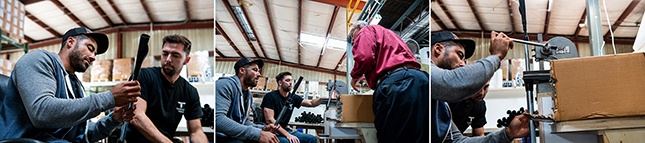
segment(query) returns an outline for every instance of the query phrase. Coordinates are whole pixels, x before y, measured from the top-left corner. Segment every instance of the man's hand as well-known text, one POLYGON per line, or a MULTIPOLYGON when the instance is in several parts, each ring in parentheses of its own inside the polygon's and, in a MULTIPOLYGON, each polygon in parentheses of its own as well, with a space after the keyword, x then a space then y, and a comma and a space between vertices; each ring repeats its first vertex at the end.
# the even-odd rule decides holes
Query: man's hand
POLYGON ((297 137, 293 135, 289 135, 287 138, 290 142, 291 143, 300 143, 298 138, 297 137))
POLYGON ((280 128, 280 125, 276 126, 272 125, 274 124, 270 124, 266 126, 263 128, 263 131, 268 131, 274 133, 280 128))
POLYGON ((114 98, 115 102, 115 106, 122 106, 132 102, 136 102, 137 101, 137 97, 141 94, 140 92, 141 88, 139 85, 138 81, 130 81, 126 82, 123 82, 116 85, 111 89, 111 92, 114 98))
POLYGON ((267 131, 261 131, 260 137, 258 141, 261 143, 279 143, 279 141, 277 137, 274 133, 267 131))
POLYGON ((119 106, 115 107, 111 118, 118 122, 128 122, 132 120, 134 115, 135 115, 136 104, 133 104, 131 109, 129 110, 127 110, 127 105, 119 106))
POLYGON ((528 117, 524 115, 517 115, 519 116, 515 116, 509 125, 506 129, 506 132, 507 134, 511 139, 516 138, 523 137, 528 135, 530 131, 529 122, 530 121, 528 117))
POLYGON ((508 36, 507 36, 503 33, 502 32, 498 33, 494 31, 492 31, 491 34, 491 44, 489 48, 491 55, 496 55, 501 59, 499 60, 504 59, 507 54, 509 50, 513 48, 513 46, 512 42, 508 36))
POLYGON ((360 90, 356 87, 356 83, 360 82, 358 81, 366 80, 365 76, 361 76, 360 78, 352 78, 351 83, 350 83, 353 88, 355 91, 359 91, 360 90))

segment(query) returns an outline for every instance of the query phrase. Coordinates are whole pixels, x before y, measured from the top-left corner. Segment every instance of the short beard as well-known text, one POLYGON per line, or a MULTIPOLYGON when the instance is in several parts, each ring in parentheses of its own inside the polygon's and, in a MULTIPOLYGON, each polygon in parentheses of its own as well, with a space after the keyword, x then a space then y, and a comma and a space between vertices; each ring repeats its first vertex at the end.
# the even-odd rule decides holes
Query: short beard
POLYGON ((257 86, 257 82, 255 82, 255 78, 251 75, 245 75, 244 79, 244 83, 247 85, 249 86, 247 87, 255 87, 257 86))
POLYGON ((441 62, 437 63, 437 67, 439 67, 443 69, 447 69, 450 70, 454 69, 451 65, 448 59, 448 56, 444 56, 440 61, 441 62))
POLYGON ((172 69, 168 69, 164 68, 167 66, 163 65, 162 66, 162 70, 166 75, 171 76, 175 76, 173 75, 177 74, 177 71, 173 68, 175 67, 170 66, 171 68, 172 69))
POLYGON ((72 49, 73 49, 69 57, 69 60, 72 67, 74 71, 72 72, 84 72, 86 71, 88 67, 84 64, 85 62, 83 61, 88 60, 89 62, 89 59, 83 58, 79 49, 79 45, 75 45, 72 49))

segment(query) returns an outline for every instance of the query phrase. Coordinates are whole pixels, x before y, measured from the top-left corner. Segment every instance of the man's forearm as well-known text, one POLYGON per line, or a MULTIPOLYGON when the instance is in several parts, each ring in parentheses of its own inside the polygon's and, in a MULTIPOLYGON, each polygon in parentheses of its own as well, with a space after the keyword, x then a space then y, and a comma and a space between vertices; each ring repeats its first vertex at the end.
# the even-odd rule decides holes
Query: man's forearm
POLYGON ((286 127, 280 127, 277 132, 281 135, 287 137, 291 134, 287 133, 289 132, 284 129, 286 127))
POLYGON ((472 136, 484 136, 484 128, 482 127, 478 127, 480 128, 473 128, 472 131, 472 136))
POLYGON ((475 63, 467 66, 451 70, 442 69, 433 64, 431 67, 431 89, 442 89, 440 90, 432 90, 431 95, 431 99, 449 102, 456 102, 469 97, 479 91, 494 74, 494 73, 499 67, 500 61, 499 57, 492 55, 480 60, 475 63))
POLYGON ((191 143, 207 143, 208 141, 207 137, 206 136, 203 131, 201 132, 194 132, 190 134, 190 137, 191 143))
POLYGON ((152 142, 164 142, 162 143, 172 142, 171 140, 166 137, 161 133, 147 116, 143 116, 141 117, 131 121, 130 123, 136 127, 144 136, 144 137, 152 142))
POLYGON ((109 136, 109 134, 118 126, 122 124, 112 119, 112 114, 108 114, 110 115, 104 117, 100 119, 95 123, 90 123, 88 129, 86 136, 90 142, 95 142, 99 140, 103 139, 109 136))
POLYGON ((316 98, 318 99, 314 99, 312 102, 312 105, 315 106, 317 106, 321 104, 322 100, 322 98, 316 98))

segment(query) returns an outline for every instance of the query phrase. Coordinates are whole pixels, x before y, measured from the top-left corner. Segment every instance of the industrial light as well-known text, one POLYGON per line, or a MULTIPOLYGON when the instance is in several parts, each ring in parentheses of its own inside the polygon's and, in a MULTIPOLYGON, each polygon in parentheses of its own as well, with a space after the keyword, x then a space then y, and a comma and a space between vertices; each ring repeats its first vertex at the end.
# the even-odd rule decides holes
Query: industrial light
MULTIPOLYGON (((305 33, 301 33, 300 41, 303 45, 304 44, 315 46, 324 46, 326 38, 323 36, 305 33)), ((326 48, 330 48, 342 50, 345 50, 347 43, 345 40, 341 40, 335 39, 330 38, 327 43, 326 48)))
POLYGON ((243 29, 245 34, 246 34, 248 38, 249 36, 249 40, 254 41, 256 41, 256 36, 255 38, 254 33, 252 30, 248 21, 244 15, 240 6, 232 6, 233 11, 243 29))

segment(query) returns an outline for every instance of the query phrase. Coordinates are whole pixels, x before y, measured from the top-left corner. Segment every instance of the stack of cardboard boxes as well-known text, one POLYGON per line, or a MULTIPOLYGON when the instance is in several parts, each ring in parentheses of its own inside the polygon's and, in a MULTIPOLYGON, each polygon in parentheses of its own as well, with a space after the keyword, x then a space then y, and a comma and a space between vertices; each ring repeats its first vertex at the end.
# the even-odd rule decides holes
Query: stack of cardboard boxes
POLYGON ((94 65, 91 68, 91 82, 106 82, 111 81, 112 71, 112 60, 101 60, 99 61, 94 61, 94 65))
POLYGON ((6 59, 0 59, 0 73, 1 75, 10 76, 14 66, 13 62, 10 61, 6 59))
POLYGON ((9 33, 4 35, 9 35, 13 39, 24 39, 24 24, 26 12, 25 11, 25 6, 18 0, 0 0, 0 28, 3 33, 9 33))
POLYGON ((113 60, 112 77, 112 81, 127 81, 131 75, 132 70, 133 60, 132 58, 124 58, 120 59, 115 59, 113 60))

